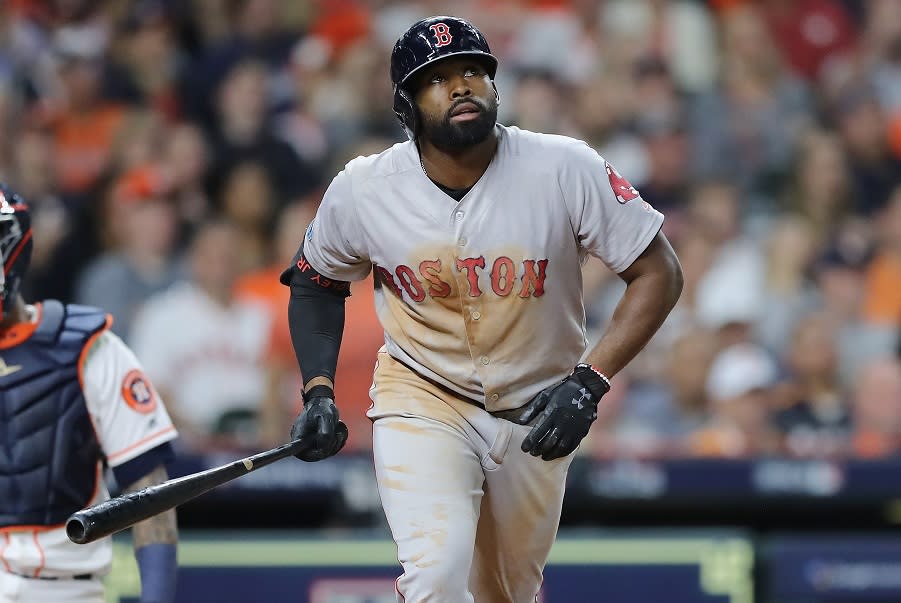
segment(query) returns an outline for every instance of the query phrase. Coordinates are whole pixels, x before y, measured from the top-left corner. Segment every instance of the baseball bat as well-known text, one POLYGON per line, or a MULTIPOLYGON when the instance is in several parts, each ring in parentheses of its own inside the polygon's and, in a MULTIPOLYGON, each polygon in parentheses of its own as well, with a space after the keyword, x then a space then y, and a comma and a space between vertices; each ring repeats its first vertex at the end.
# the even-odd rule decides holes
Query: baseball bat
MULTIPOLYGON (((77 544, 86 544, 114 533, 162 512, 191 500, 218 486, 284 458, 295 455, 307 448, 308 443, 300 438, 272 449, 210 469, 174 479, 133 492, 127 493, 74 513, 67 519, 66 532, 70 540, 77 544)), ((341 421, 338 428, 346 428, 341 421)))

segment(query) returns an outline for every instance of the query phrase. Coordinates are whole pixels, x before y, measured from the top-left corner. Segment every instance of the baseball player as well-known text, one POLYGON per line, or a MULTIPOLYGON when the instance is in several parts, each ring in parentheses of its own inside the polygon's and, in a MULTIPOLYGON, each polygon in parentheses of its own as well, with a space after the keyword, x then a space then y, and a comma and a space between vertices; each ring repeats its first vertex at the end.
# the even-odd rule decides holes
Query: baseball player
MULTIPOLYGON (((167 480, 164 466, 172 457, 171 441, 177 435, 163 405, 132 352, 109 329, 112 317, 96 308, 63 304, 53 299, 27 306, 19 291, 30 258, 32 246, 29 210, 25 200, 0 184, 0 328, 0 491, 0 603, 47 603, 56 601, 102 603, 105 599, 101 579, 110 569, 113 548, 110 537, 84 546, 68 541, 64 523, 72 513, 110 497, 103 481, 104 467, 110 467, 117 483, 135 490, 167 480)), ((175 589, 177 528, 174 510, 136 524, 132 534, 141 578, 143 603, 172 603, 175 589)))
POLYGON ((339 451, 347 434, 336 429, 338 413, 332 392, 349 283, 376 271, 376 309, 385 331, 385 344, 378 355, 372 390, 373 451, 380 498, 404 569, 396 584, 398 602, 535 602, 544 566, 558 528, 567 470, 573 453, 587 433, 613 377, 643 348, 665 319, 681 293, 682 275, 677 258, 660 230, 663 219, 613 167, 583 142, 565 137, 539 134, 497 124, 498 93, 493 82, 498 64, 481 32, 462 19, 438 15, 415 23, 395 44, 391 58, 395 113, 411 139, 376 155, 354 159, 334 178, 296 256, 280 280, 291 287, 289 323, 304 382, 304 406, 291 431, 312 439, 316 445, 299 458, 318 461, 339 451), (595 255, 626 282, 627 288, 607 330, 589 351, 582 298, 581 265, 588 255, 595 255))

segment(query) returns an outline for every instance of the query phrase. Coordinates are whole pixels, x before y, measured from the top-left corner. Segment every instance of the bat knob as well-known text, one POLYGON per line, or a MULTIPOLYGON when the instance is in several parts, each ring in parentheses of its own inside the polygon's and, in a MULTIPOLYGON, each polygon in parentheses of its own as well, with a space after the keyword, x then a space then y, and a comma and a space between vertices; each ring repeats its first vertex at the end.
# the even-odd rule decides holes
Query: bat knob
POLYGON ((66 527, 66 534, 71 541, 77 544, 85 544, 87 541, 86 537, 88 529, 87 521, 82 517, 80 513, 75 513, 67 520, 66 527))

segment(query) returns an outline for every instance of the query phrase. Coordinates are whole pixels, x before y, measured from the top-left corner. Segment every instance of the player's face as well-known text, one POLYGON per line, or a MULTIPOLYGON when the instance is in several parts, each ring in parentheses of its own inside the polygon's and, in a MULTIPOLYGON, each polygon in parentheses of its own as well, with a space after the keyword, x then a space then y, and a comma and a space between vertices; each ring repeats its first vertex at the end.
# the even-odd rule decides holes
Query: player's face
POLYGON ((497 96, 493 83, 481 63, 471 57, 464 56, 445 59, 425 69, 418 79, 415 98, 422 120, 421 136, 439 149, 458 150, 472 146, 486 139, 493 130, 497 117, 497 96))

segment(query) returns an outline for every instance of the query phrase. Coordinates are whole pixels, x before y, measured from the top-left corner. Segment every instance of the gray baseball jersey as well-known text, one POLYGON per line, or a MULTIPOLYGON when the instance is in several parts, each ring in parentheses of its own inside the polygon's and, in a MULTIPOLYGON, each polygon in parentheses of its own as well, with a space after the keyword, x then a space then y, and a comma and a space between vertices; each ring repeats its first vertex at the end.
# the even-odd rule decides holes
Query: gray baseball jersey
POLYGON ((304 255, 310 265, 326 278, 349 281, 364 279, 373 267, 377 276, 376 309, 385 331, 387 353, 429 378, 491 410, 516 408, 545 387, 569 373, 587 348, 580 265, 590 253, 616 272, 624 270, 646 249, 664 220, 615 169, 584 142, 561 136, 540 134, 498 124, 499 143, 496 155, 482 177, 458 203, 429 180, 422 169, 414 142, 400 143, 377 155, 354 159, 334 178, 306 235, 304 255))

